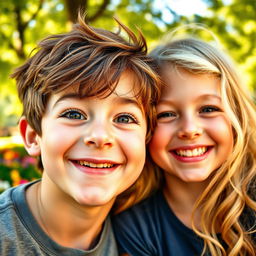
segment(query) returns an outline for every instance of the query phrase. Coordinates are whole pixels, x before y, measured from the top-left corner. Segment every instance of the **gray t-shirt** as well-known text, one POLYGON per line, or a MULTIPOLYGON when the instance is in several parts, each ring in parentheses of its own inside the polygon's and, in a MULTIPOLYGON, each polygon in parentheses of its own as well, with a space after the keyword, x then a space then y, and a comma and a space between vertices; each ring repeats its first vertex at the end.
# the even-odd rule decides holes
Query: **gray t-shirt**
POLYGON ((74 249, 62 246, 53 241, 41 228, 36 221, 29 208, 25 198, 25 190, 32 183, 21 185, 7 190, 0 195, 0 256, 25 256, 50 255, 73 256, 117 256, 118 254, 115 240, 112 229, 112 228, 109 216, 105 221, 101 236, 97 244, 93 249, 86 251, 78 249, 74 249))

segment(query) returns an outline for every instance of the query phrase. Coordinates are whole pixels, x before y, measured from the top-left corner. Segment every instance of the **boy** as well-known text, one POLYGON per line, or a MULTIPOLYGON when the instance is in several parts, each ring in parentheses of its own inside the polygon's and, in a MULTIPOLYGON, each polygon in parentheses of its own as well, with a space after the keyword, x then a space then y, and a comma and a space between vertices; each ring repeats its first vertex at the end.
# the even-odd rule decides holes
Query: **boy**
POLYGON ((0 255, 7 255, 118 255, 108 215, 116 197, 133 184, 140 174, 145 160, 145 142, 152 128, 153 108, 159 96, 159 81, 152 69, 150 60, 146 55, 146 43, 141 35, 139 39, 127 28, 119 23, 128 36, 130 41, 125 41, 119 34, 100 29, 92 28, 84 23, 83 18, 79 16, 79 21, 69 33, 50 36, 40 43, 38 52, 12 74, 17 81, 18 92, 23 105, 23 116, 18 123, 25 147, 30 155, 39 157, 39 165, 43 171, 41 180, 7 190, 0 197, 0 255))

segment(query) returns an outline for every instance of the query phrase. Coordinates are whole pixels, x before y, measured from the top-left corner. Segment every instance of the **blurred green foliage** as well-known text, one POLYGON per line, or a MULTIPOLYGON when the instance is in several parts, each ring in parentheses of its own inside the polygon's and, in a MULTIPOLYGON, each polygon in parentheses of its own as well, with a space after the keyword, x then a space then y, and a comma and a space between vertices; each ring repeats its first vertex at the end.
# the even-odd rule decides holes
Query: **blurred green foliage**
MULTIPOLYGON (((150 48, 157 44, 163 35, 171 29, 179 25, 193 22, 202 23, 208 27, 217 35, 227 51, 235 60, 239 65, 240 70, 244 77, 244 81, 255 91, 256 76, 254 71, 256 67, 256 32, 256 0, 203 0, 208 7, 207 12, 203 15, 181 16, 173 11, 173 7, 170 1, 144 0, 99 0, 95 1, 91 0, 0 0, 0 40, 1 44, 0 55, 0 129, 7 126, 15 126, 17 122, 18 117, 21 113, 21 105, 18 99, 15 88, 15 82, 8 78, 12 70, 24 61, 35 47, 37 42, 49 34, 66 32, 69 29, 76 14, 76 8, 81 7, 87 12, 87 21, 92 25, 108 29, 112 29, 115 23, 112 16, 118 17, 124 23, 133 29, 139 27, 147 39, 150 48)), ((202 34, 202 38, 207 38, 207 35, 202 34)))

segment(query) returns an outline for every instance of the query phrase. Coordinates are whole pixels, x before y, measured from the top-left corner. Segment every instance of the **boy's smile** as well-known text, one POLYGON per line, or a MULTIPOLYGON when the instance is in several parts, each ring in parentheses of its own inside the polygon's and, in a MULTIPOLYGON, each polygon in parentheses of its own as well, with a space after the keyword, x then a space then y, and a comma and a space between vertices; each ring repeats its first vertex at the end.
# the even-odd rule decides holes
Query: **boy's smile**
POLYGON ((118 166, 120 166, 120 163, 115 162, 111 160, 96 159, 90 158, 91 159, 87 158, 85 159, 75 160, 71 159, 70 161, 80 170, 85 173, 89 175, 104 175, 109 174, 114 171, 115 171, 118 166))
POLYGON ((150 144, 150 152, 154 161, 165 171, 165 176, 169 179, 171 175, 173 179, 178 179, 184 182, 201 182, 206 181, 211 174, 222 165, 232 151, 233 139, 232 127, 222 104, 220 92, 220 82, 218 78, 212 75, 204 74, 194 74, 182 69, 176 69, 166 65, 163 71, 163 76, 166 86, 162 95, 160 102, 157 107, 158 124, 150 144))
POLYGON ((62 193, 70 196, 81 205, 102 205, 112 201, 119 194, 132 185, 141 173, 145 159, 145 140, 147 127, 144 113, 140 105, 135 96, 136 91, 134 74, 128 71, 123 73, 114 93, 105 98, 82 98, 73 90, 66 90, 50 97, 46 113, 43 117, 42 122, 42 136, 38 136, 37 139, 40 145, 42 161, 44 166, 44 175, 50 189, 57 189, 62 193))

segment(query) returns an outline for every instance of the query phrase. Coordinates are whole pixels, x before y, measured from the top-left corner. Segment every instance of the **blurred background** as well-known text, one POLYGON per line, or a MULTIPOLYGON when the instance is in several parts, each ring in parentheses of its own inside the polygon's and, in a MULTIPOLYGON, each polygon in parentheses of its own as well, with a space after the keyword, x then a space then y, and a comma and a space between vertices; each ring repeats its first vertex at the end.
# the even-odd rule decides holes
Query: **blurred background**
MULTIPOLYGON (((149 50, 161 41, 162 36, 179 25, 194 23, 202 23, 217 35, 226 52, 231 55, 237 64, 245 82, 250 88, 252 95, 255 95, 256 85, 256 0, 250 0, 90 0, 0 0, 0 122, 0 192, 11 186, 30 181, 41 176, 35 166, 36 160, 26 154, 17 130, 17 123, 21 113, 21 105, 18 99, 14 81, 8 77, 13 69, 22 63, 29 56, 39 40, 50 34, 67 32, 76 20, 77 11, 80 7, 87 12, 87 22, 94 26, 112 30, 115 25, 113 16, 117 17, 126 25, 134 30, 137 26, 144 34, 148 42, 149 50)), ((212 36, 208 33, 201 33, 201 37, 206 40, 213 40, 212 36)))

